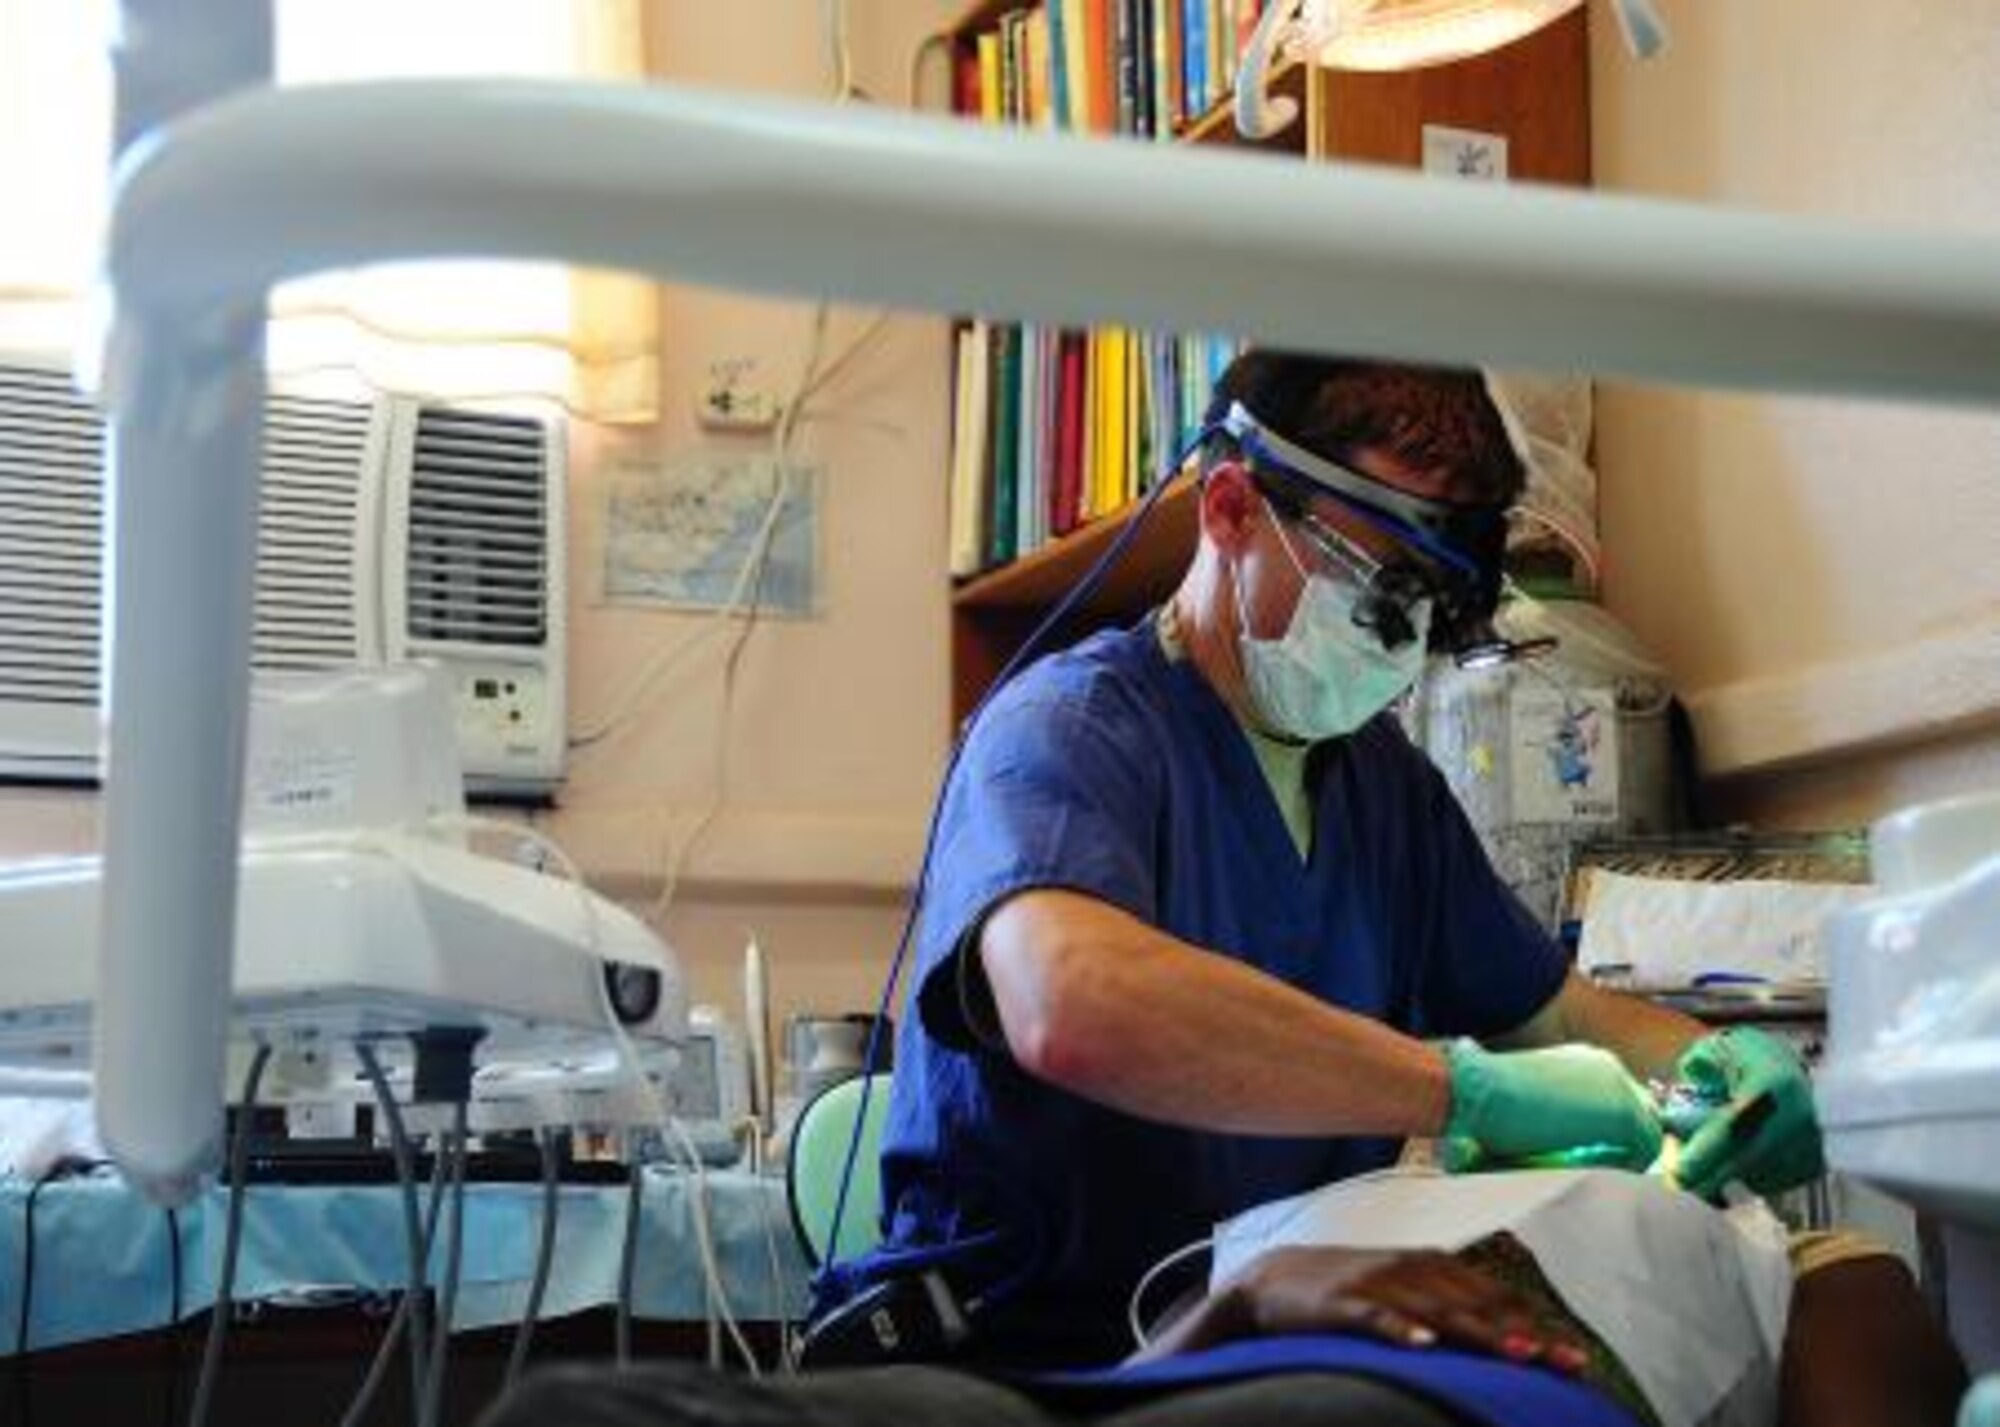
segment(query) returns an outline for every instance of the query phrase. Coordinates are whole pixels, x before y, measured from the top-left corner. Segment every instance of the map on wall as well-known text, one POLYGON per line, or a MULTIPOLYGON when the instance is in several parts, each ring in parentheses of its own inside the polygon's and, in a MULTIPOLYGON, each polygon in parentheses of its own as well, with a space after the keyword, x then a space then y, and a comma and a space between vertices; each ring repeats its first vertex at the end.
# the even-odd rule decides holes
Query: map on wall
POLYGON ((750 608, 752 593, 761 612, 803 617, 817 612, 819 591, 819 467, 785 462, 781 482, 778 464, 770 454, 701 451, 673 456, 655 467, 620 467, 607 482, 604 515, 603 594, 607 601, 712 611, 728 606, 770 529, 760 574, 752 569, 741 607, 750 608))

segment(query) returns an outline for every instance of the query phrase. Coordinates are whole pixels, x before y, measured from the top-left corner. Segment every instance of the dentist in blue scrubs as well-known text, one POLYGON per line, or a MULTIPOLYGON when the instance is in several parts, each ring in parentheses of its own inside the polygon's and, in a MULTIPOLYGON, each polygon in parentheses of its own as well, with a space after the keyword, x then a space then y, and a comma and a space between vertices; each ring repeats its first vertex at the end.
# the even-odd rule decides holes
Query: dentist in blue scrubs
POLYGON ((944 794, 934 863, 919 914, 912 1006, 903 1019, 882 1160, 886 1245, 848 1283, 926 1268, 940 1273, 970 1317, 974 1361, 1038 1366, 1109 1361, 1128 1349, 1126 1302, 1147 1267, 1243 1208, 1393 1163, 1404 1138, 1450 1134, 1503 1158, 1576 1148, 1639 1169, 1657 1154, 1662 1128, 1635 1076, 1705 1077, 1722 1104, 1762 1098, 1754 1131, 1696 1144, 1693 1182, 1776 1188, 1817 1172, 1818 1140, 1803 1072, 1781 1047, 1706 1035, 1697 1021, 1589 986, 1498 879, 1445 783, 1402 733, 1390 706, 1416 679, 1425 650, 1479 650, 1490 637, 1506 511, 1522 489, 1524 471, 1480 373, 1250 353, 1221 378, 1199 454, 1199 547, 1175 595, 1153 615, 1036 662, 997 695, 972 730, 944 794))

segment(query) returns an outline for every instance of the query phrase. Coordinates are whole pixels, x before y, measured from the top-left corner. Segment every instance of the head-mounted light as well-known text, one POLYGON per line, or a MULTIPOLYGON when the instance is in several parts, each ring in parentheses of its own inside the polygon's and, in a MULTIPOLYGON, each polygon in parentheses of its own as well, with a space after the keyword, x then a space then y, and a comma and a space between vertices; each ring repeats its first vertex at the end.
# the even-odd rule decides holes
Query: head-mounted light
MULTIPOLYGON (((1402 491, 1293 443, 1266 427, 1237 401, 1211 430, 1232 439, 1251 460, 1253 470, 1283 482, 1278 499, 1296 519, 1306 515, 1305 496, 1324 495, 1415 552, 1408 558, 1382 562, 1361 554, 1367 566, 1357 620, 1376 630, 1387 648, 1395 648, 1414 635, 1410 612, 1420 600, 1431 600, 1430 645, 1470 667, 1497 664, 1532 652, 1501 637, 1490 622, 1499 600, 1507 523, 1504 505, 1459 505, 1402 491)), ((1338 536, 1310 517, 1299 523, 1324 550, 1323 532, 1338 536)), ((1358 547, 1339 539, 1344 564, 1358 547)))

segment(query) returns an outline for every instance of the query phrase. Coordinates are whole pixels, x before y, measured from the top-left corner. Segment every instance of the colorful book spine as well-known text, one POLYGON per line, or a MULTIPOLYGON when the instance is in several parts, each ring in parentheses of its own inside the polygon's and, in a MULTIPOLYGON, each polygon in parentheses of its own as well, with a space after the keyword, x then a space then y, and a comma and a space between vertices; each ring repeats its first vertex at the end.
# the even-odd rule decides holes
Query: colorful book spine
POLYGON ((1019 328, 1002 324, 993 328, 993 414, 991 423, 992 517, 988 555, 989 563, 1000 564, 1012 561, 1018 553, 1017 496, 1018 470, 1018 425, 1020 414, 1020 361, 1019 328))
MULTIPOLYGON (((950 571, 961 578, 1019 558, 1091 520, 1114 514, 1152 489, 1200 425, 1216 375, 1233 353, 1233 344, 1215 338, 1148 334, 1113 328, 1074 331, 970 319, 954 335, 948 538, 950 571)), ((1255 0, 1045 0, 1006 11, 954 47, 953 100, 960 113, 986 121, 1164 138, 1212 106, 1222 91, 1214 80, 1233 60, 1241 16, 1256 13, 1255 0)))
POLYGON ((1071 67, 1069 57, 1067 24, 1069 7, 1060 0, 1047 0, 1043 13, 1046 26, 1047 38, 1045 61, 1047 65, 1052 125, 1061 131, 1078 127, 1073 120, 1070 95, 1071 67))
POLYGON ((1113 39, 1115 62, 1115 133, 1128 136, 1136 133, 1138 124, 1138 8, 1141 0, 1115 0, 1113 39))

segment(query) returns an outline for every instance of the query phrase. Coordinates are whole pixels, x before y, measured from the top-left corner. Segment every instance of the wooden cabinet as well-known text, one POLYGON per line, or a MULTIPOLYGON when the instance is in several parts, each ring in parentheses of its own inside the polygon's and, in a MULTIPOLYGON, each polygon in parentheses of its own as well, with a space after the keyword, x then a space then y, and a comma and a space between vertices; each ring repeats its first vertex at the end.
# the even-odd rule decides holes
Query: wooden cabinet
MULTIPOLYGON (((1421 166, 1426 126, 1442 126, 1502 136, 1506 141, 1509 180, 1587 186, 1590 174, 1587 10, 1581 9, 1500 51, 1451 64, 1393 73, 1347 73, 1291 62, 1274 73, 1271 89, 1299 101, 1302 117, 1285 132, 1254 146, 1313 160, 1421 166)), ((954 721, 965 719, 1004 664, 1056 602, 1107 548, 1130 516, 1136 501, 1016 560, 958 583, 952 597, 954 721)), ((1165 493, 1120 565, 1049 646, 1071 643, 1098 627, 1133 620, 1172 591, 1195 546, 1194 492, 1184 481, 1165 493)), ((977 36, 1023 8, 1017 0, 981 0, 952 29, 955 58, 970 59, 977 36)), ((1214 146, 1244 146, 1226 101, 1181 127, 1173 141, 1214 146)))

